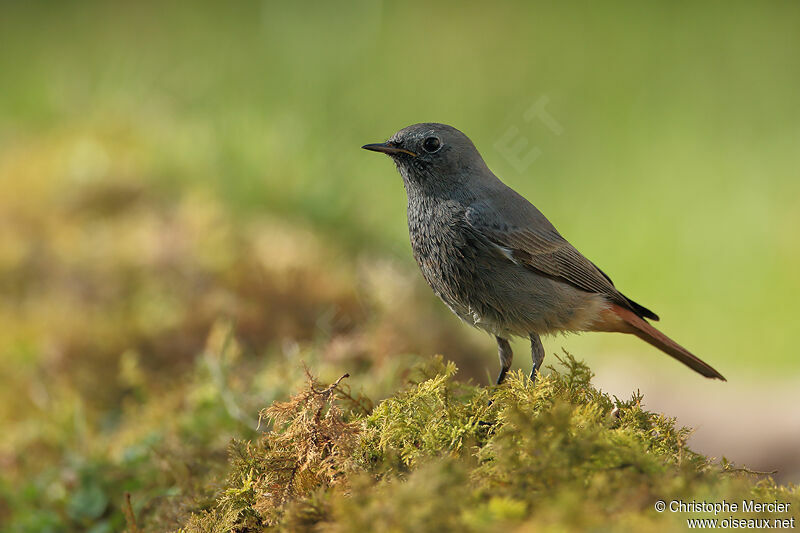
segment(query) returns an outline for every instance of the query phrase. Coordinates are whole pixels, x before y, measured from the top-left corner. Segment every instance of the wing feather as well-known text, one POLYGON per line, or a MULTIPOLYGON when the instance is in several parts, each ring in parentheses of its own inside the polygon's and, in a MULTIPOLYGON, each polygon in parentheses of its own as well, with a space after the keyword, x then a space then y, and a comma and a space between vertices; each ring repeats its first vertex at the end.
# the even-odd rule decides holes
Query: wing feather
POLYGON ((504 254, 515 262, 526 266, 546 276, 563 281, 588 292, 604 294, 612 301, 642 316, 658 320, 657 315, 627 298, 617 290, 610 278, 563 238, 547 219, 534 206, 524 201, 529 206, 527 224, 497 223, 490 205, 482 204, 470 206, 466 211, 467 224, 489 241, 503 250, 504 254))

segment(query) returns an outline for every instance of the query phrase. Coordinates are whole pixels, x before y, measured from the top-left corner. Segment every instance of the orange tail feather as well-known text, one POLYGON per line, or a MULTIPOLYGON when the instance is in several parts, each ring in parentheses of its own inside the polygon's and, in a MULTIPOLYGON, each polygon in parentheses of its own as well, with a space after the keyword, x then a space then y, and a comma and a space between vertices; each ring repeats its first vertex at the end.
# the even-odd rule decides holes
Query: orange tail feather
POLYGON ((634 334, 641 339, 681 362, 692 369, 706 377, 727 381, 719 372, 668 337, 631 311, 615 304, 604 313, 601 321, 597 326, 598 331, 614 331, 634 334))

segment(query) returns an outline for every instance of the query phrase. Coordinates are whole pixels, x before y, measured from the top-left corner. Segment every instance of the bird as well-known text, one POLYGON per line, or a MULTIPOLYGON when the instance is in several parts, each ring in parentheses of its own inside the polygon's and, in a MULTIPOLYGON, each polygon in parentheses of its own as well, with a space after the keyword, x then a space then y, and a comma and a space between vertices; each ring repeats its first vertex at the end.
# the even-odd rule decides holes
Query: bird
POLYGON ((463 321, 496 337, 501 368, 495 383, 502 384, 514 358, 509 338, 526 337, 530 340, 533 365, 529 379, 535 382, 546 354, 540 337, 556 333, 599 332, 617 332, 634 335, 706 377, 727 381, 718 371, 654 327, 649 321, 660 320, 654 312, 623 295, 608 276, 567 241, 535 206, 503 182, 490 170, 472 141, 458 129, 442 123, 418 123, 399 130, 385 142, 366 144, 361 148, 389 155, 394 162, 402 178, 407 198, 407 222, 413 255, 427 283, 448 308, 463 321))

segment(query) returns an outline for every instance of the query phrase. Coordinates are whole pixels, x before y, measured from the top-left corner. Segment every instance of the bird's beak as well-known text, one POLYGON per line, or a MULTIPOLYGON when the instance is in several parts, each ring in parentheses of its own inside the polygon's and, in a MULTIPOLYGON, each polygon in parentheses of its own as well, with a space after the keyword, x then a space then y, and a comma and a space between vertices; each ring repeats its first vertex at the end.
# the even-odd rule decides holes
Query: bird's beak
POLYGON ((367 144, 361 147, 364 149, 372 151, 381 152, 390 155, 394 155, 402 153, 415 157, 418 155, 408 150, 391 145, 387 143, 375 143, 373 144, 367 144))

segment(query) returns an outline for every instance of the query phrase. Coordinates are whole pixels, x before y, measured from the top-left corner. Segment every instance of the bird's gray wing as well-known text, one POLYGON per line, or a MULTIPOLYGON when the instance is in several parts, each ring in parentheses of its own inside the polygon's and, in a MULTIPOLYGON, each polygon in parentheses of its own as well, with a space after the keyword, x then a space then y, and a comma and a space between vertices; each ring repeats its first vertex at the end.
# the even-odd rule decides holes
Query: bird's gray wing
POLYGON ((564 239, 541 212, 523 198, 514 193, 514 201, 509 202, 507 194, 503 202, 504 208, 502 212, 496 209, 491 201, 479 201, 468 207, 465 213, 467 223, 477 232, 497 247, 502 254, 515 263, 523 265, 541 274, 570 284, 588 292, 604 294, 614 302, 635 311, 630 301, 617 290, 611 280, 605 274, 564 239))

